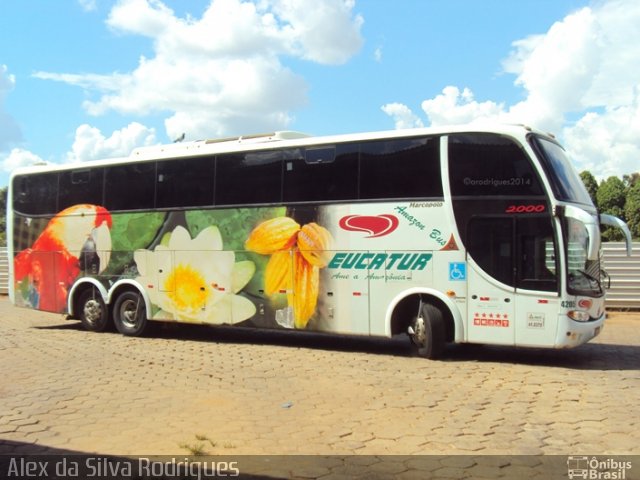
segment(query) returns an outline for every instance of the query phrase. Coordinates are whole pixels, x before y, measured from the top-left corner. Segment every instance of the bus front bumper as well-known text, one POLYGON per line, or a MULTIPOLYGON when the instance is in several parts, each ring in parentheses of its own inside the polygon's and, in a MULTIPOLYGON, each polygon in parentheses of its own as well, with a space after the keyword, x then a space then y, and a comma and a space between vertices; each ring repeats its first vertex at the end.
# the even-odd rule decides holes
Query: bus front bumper
POLYGON ((590 321, 584 322, 580 322, 573 320, 566 315, 559 315, 558 329, 555 348, 569 348, 584 344, 600 334, 604 326, 606 314, 603 314, 600 318, 590 321))

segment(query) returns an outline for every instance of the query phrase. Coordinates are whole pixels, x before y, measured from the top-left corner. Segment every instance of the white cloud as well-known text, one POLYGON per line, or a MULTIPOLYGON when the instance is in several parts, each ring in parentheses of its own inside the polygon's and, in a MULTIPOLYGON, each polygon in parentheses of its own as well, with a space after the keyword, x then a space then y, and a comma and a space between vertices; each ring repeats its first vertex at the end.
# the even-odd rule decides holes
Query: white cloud
MULTIPOLYGON (((546 33, 531 36, 513 42, 513 51, 503 63, 504 72, 515 75, 515 84, 524 89, 525 99, 511 106, 489 101, 480 102, 474 99, 471 90, 448 85, 441 94, 422 102, 423 111, 432 125, 467 123, 479 119, 528 124, 558 134, 573 155, 578 169, 590 169, 595 176, 621 175, 638 171, 640 147, 640 118, 639 105, 640 80, 636 66, 640 64, 640 3, 633 0, 612 0, 605 2, 598 1, 569 15, 552 25, 546 33), (577 119, 573 124, 569 119, 577 119)), ((396 116, 387 112, 397 123, 396 116)))
POLYGON ((355 4, 355 0, 325 0, 321 2, 310 0, 273 0, 273 10, 275 16, 281 20, 281 31, 291 52, 303 58, 323 64, 340 64, 345 62, 355 53, 359 50, 363 42, 359 32, 365 20, 359 15, 352 17, 351 12, 355 4))
POLYGON ((595 77, 602 65, 601 57, 605 53, 602 49, 597 16, 591 8, 584 8, 579 11, 566 17, 563 21, 555 23, 544 36, 538 35, 514 42, 515 50, 504 63, 505 72, 517 74, 516 85, 522 86, 528 93, 528 98, 511 108, 511 114, 524 117, 532 123, 556 131, 561 127, 564 114, 580 111, 589 106, 588 93, 595 77))
POLYGON ((95 11, 97 8, 97 1, 95 0, 78 0, 78 2, 80 6, 84 11, 88 12, 95 11))
MULTIPOLYGON (((455 86, 446 86, 438 96, 424 100, 421 104, 422 110, 428 120, 427 125, 434 126, 441 126, 485 122, 512 122, 512 117, 505 109, 504 104, 499 104, 492 101, 486 101, 480 102, 475 100, 473 92, 468 88, 461 90, 455 86)), ((406 105, 399 103, 384 104, 382 110, 393 119, 397 129, 423 126, 422 120, 406 105)))
POLYGON ((15 84, 15 76, 8 73, 8 67, 5 65, 0 65, 0 96, 3 97, 8 92, 14 88, 15 84))
POLYGON ((7 94, 14 89, 16 82, 15 76, 8 73, 8 69, 6 65, 0 65, 0 164, 3 171, 10 172, 19 167, 45 163, 41 157, 27 150, 18 147, 10 148, 13 146, 22 143, 23 138, 20 128, 12 116, 3 111, 4 99, 7 94))
POLYGON ((421 105, 424 112, 427 116, 431 125, 461 124, 479 120, 496 119, 503 115, 504 106, 490 101, 478 102, 474 99, 473 93, 468 88, 464 88, 461 92, 457 87, 452 86, 448 86, 443 89, 442 94, 430 99, 423 101, 421 105))
POLYGON ((113 132, 111 136, 107 138, 102 134, 100 130, 87 124, 83 124, 76 129, 75 139, 71 151, 67 153, 67 161, 69 162, 111 158, 128 156, 135 147, 140 146, 147 146, 157 143, 154 129, 150 129, 134 121, 124 128, 113 132))
POLYGON ((406 105, 399 103, 392 103, 381 106, 381 108, 385 113, 393 118, 395 123, 395 128, 398 129, 414 128, 423 127, 424 125, 421 119, 412 112, 406 105))
POLYGON ((607 108, 603 113, 589 112, 573 125, 566 127, 563 131, 562 135, 566 146, 580 170, 588 169, 599 179, 604 179, 610 176, 620 176, 640 171, 640 88, 637 88, 635 97, 629 105, 607 108))
POLYGON ((353 12, 354 0, 253 0, 212 0, 201 18, 179 17, 160 0, 119 0, 112 9, 107 20, 108 26, 117 33, 143 35, 153 40, 154 54, 152 58, 141 57, 137 68, 130 72, 107 75, 36 72, 38 78, 60 81, 82 87, 91 95, 83 106, 92 116, 113 112, 141 115, 169 111, 165 122, 167 136, 172 139, 185 132, 188 140, 215 136, 286 128, 291 120, 290 112, 304 105, 306 98, 306 84, 303 79, 282 64, 280 57, 291 56, 323 64, 339 64, 345 62, 359 50, 363 42, 360 31, 364 20, 353 12))
POLYGON ((374 59, 377 63, 381 63, 383 58, 383 50, 381 46, 378 46, 374 51, 374 59))
POLYGON ((13 117, 4 111, 4 98, 15 86, 16 81, 14 75, 8 73, 8 67, 5 65, 0 65, 0 152, 4 151, 22 140, 21 130, 13 117))
POLYGON ((2 167, 5 172, 10 172, 19 167, 28 166, 47 163, 42 158, 30 151, 19 148, 13 148, 10 152, 2 161, 2 167))
MULTIPOLYGON (((155 134, 155 130, 133 121, 128 126, 114 132, 107 138, 98 128, 85 124, 81 125, 76 129, 74 142, 71 149, 66 155, 66 162, 78 162, 128 156, 135 147, 152 145, 158 143, 155 134)), ((35 153, 21 148, 14 148, 1 160, 3 170, 9 172, 19 167, 48 163, 35 153)))

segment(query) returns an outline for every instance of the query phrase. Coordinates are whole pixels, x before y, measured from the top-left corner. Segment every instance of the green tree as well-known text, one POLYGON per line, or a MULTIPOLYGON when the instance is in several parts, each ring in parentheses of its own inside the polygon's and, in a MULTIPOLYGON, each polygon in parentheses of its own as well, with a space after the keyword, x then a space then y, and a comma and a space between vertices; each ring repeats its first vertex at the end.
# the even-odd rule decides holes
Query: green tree
POLYGON ((636 181, 627 191, 627 193, 624 211, 626 220, 634 239, 640 239, 640 181, 636 181))
POLYGON ((627 174, 623 175, 623 180, 624 186, 628 188, 633 187, 636 183, 640 182, 640 172, 635 172, 637 173, 627 174))
POLYGON ((598 189, 598 184, 594 176, 589 171, 585 170, 580 173, 580 176, 594 204, 597 205, 596 198, 597 193, 598 189))
MULTIPOLYGON (((596 196, 598 209, 602 213, 606 213, 620 218, 625 219, 624 211, 625 205, 626 189, 624 183, 620 178, 612 176, 600 184, 596 196)), ((617 229, 610 227, 603 228, 602 236, 605 241, 618 241, 623 239, 622 233, 617 229)))

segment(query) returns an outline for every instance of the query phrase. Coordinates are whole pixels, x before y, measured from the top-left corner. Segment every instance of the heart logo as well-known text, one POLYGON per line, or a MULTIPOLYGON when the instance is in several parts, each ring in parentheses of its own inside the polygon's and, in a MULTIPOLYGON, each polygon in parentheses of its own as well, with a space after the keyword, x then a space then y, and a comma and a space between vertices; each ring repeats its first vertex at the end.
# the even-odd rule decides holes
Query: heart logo
POLYGON ((580 308, 589 309, 590 309, 592 305, 592 301, 589 299, 581 299, 580 301, 579 299, 578 305, 580 308))
POLYGON ((356 231, 369 233, 369 236, 364 238, 372 238, 384 236, 389 234, 397 228, 399 224, 398 218, 393 215, 386 214, 375 216, 351 215, 343 217, 339 222, 339 226, 343 229, 349 231, 356 231))

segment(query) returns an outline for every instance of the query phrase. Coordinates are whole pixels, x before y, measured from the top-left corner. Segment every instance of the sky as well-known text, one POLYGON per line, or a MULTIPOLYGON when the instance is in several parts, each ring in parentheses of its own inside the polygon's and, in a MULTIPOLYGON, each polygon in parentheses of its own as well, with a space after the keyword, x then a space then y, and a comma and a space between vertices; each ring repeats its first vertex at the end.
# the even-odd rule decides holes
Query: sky
POLYGON ((185 141, 285 130, 322 135, 472 123, 478 121, 524 123, 555 134, 566 147, 578 171, 589 170, 600 180, 640 171, 640 3, 635 0, 63 0, 1 0, 0 5, 0 186, 7 185, 10 172, 16 167, 41 163, 61 163, 127 156, 134 147, 173 142, 184 133, 185 141))

